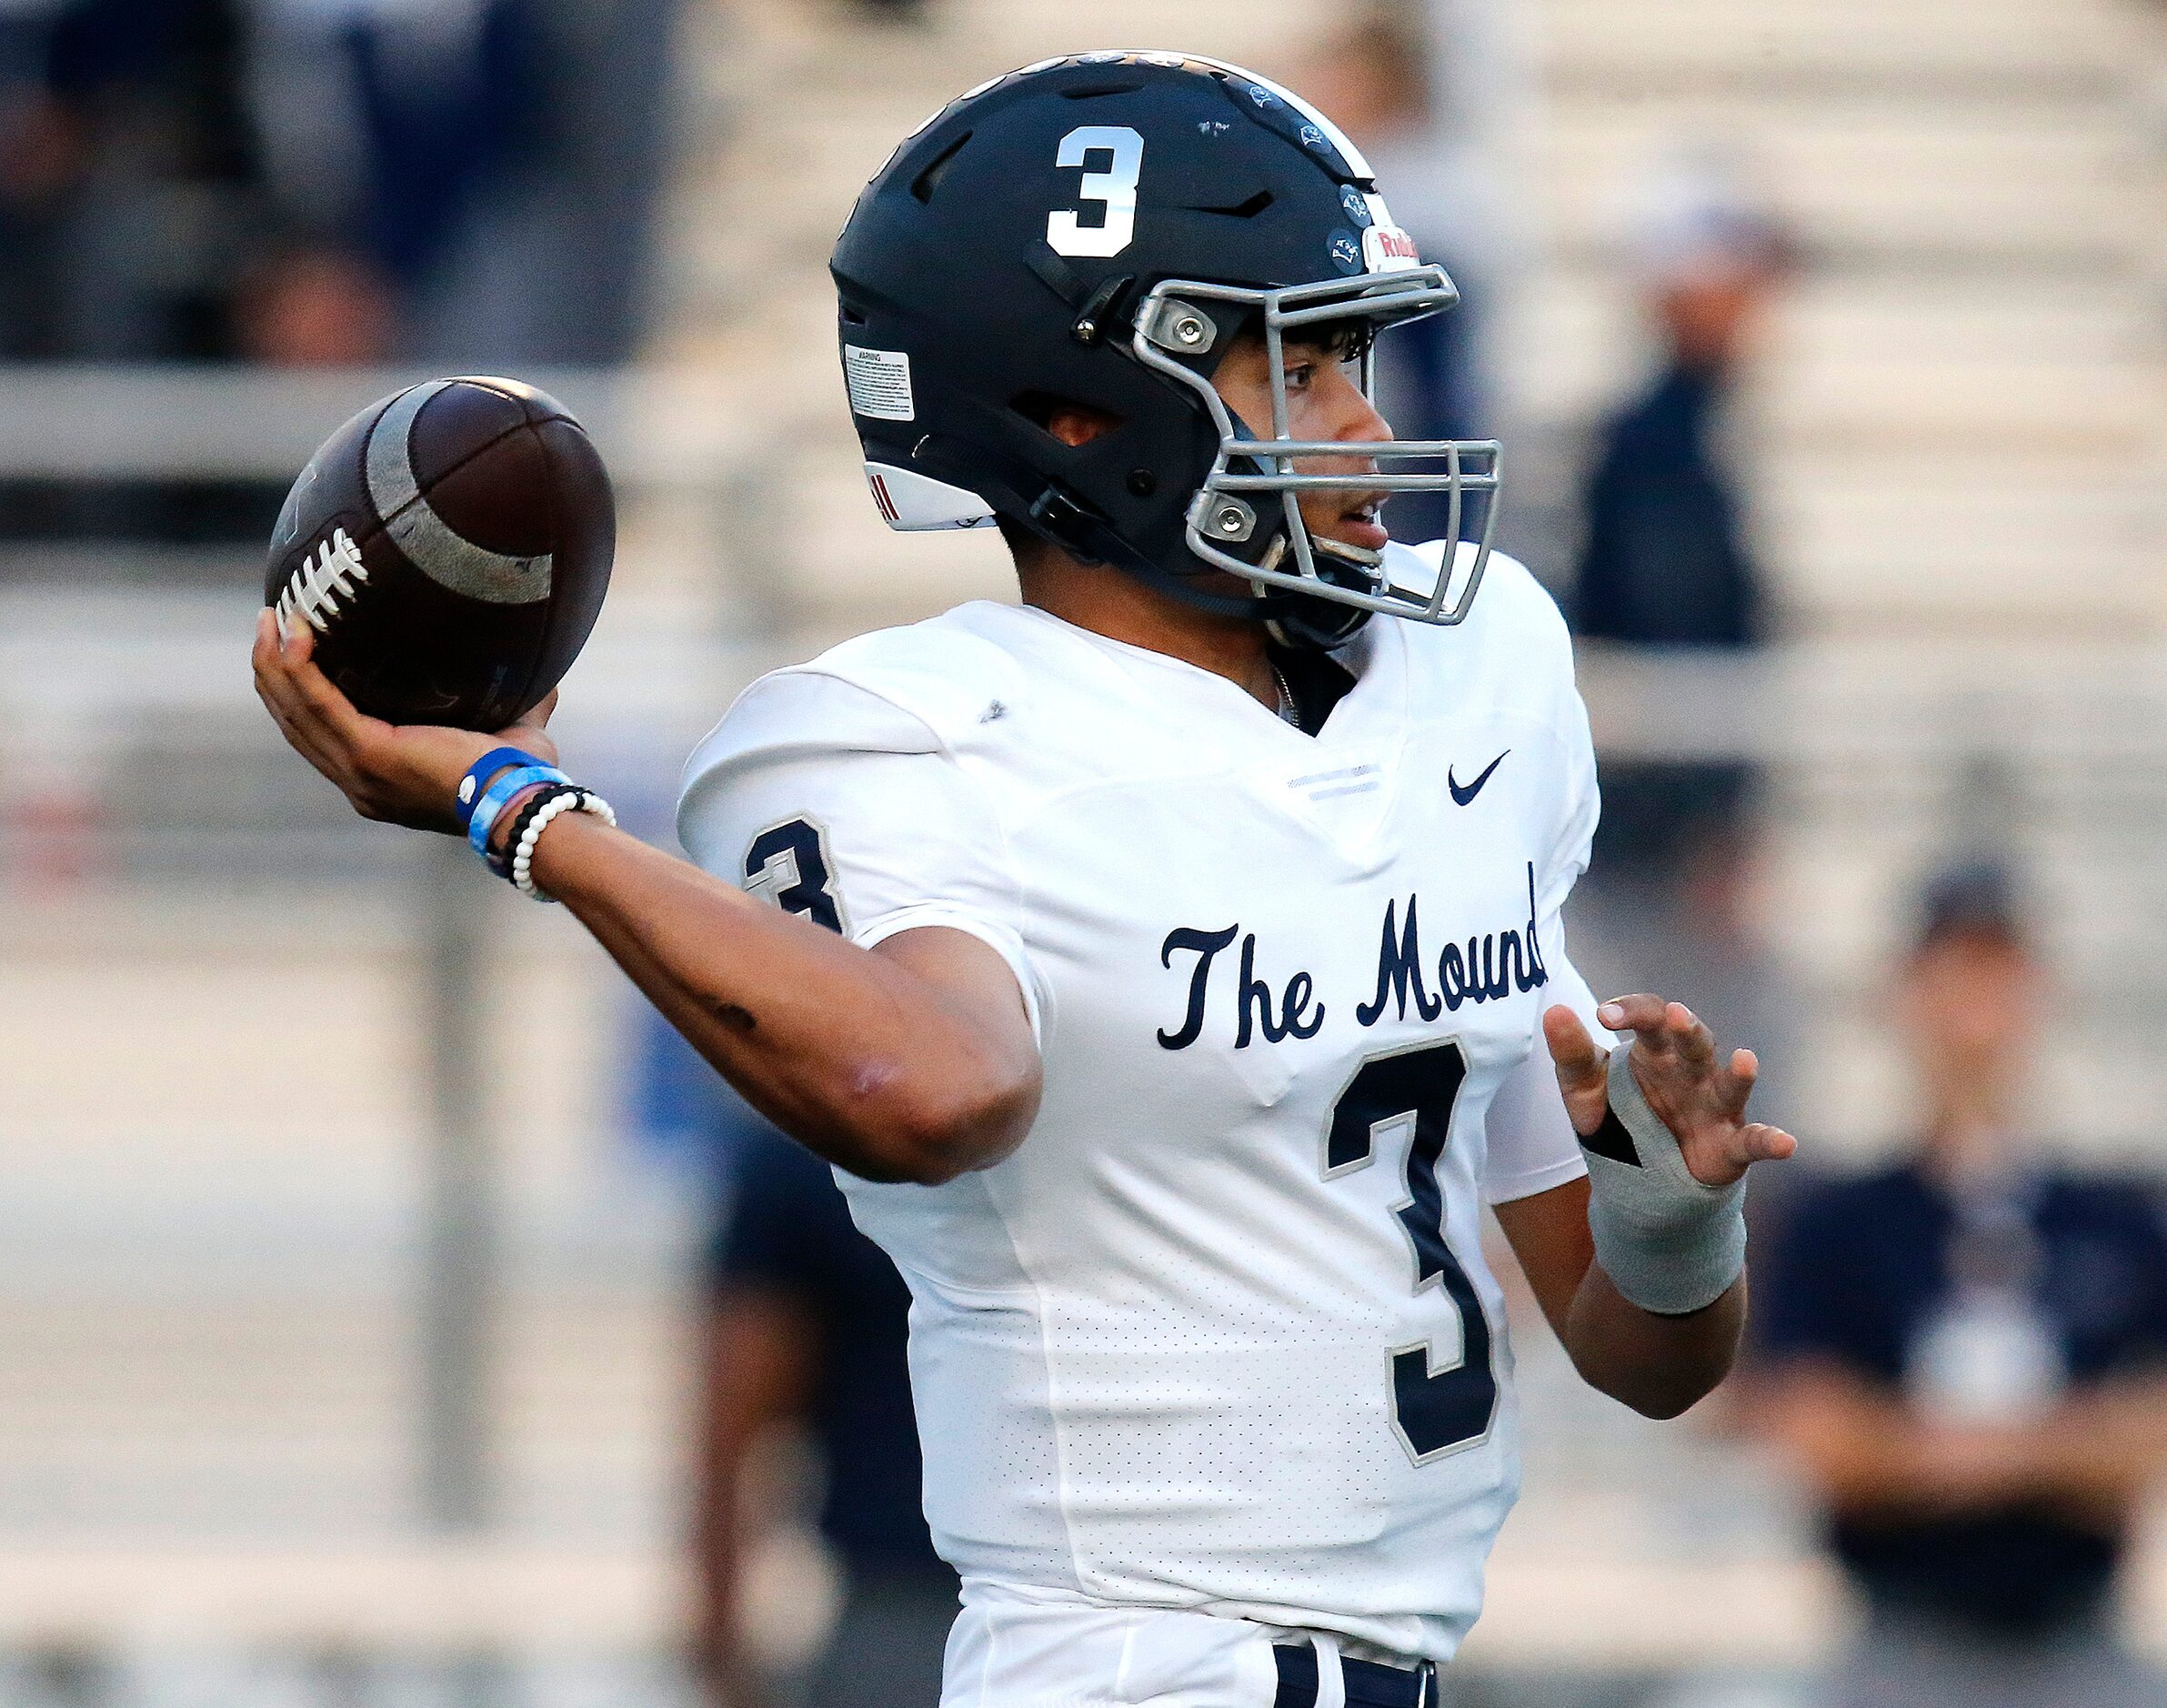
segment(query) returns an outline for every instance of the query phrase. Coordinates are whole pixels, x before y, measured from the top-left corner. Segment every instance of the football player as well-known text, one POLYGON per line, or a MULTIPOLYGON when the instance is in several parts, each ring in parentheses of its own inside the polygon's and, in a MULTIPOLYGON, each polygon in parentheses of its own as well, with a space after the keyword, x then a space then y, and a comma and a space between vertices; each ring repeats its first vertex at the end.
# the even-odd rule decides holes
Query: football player
POLYGON ((862 196, 835 254, 843 368, 877 505, 898 528, 998 524, 1014 550, 1023 597, 864 637, 749 688, 690 760, 678 822, 695 868, 618 833, 517 766, 554 757, 537 723, 487 738, 361 718, 266 617, 256 656, 261 690, 290 736, 368 815, 445 829, 484 790, 477 846, 570 909, 733 1085, 840 1172, 858 1223, 891 1254, 913 1291, 911 1362, 935 1539, 965 1580, 944 1699, 978 1708, 1100 1703, 1421 1708, 1480 1608, 1484 1559, 1518 1488, 1517 1422, 1500 1292, 1481 1254, 1480 1211, 1490 1205, 1541 1309, 1588 1381, 1651 1417, 1682 1412, 1726 1373, 1744 1318, 1743 1174, 1795 1142, 1745 1114, 1756 1063, 1656 995, 1596 1003, 1569 961, 1560 919, 1598 814, 1592 749, 1558 610, 1521 566, 1487 549, 1497 446, 1395 443, 1367 394, 1370 341, 1456 296, 1396 226, 1360 155, 1317 110, 1259 76, 1193 55, 1112 53, 1051 60, 973 90, 907 140, 862 196), (1379 507, 1405 489, 1444 494, 1463 527, 1420 548, 1389 540, 1379 507))

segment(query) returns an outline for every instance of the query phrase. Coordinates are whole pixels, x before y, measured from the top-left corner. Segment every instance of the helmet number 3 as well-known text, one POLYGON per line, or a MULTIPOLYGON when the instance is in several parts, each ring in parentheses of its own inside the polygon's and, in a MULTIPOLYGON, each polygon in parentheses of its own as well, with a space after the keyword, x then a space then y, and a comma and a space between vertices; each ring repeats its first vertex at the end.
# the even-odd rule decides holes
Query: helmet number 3
POLYGON ((1102 216, 1097 224, 1082 224, 1081 210, 1060 208, 1048 214, 1047 244, 1059 256, 1109 257, 1121 254, 1133 242, 1139 186, 1144 146, 1140 134, 1129 127, 1082 126, 1068 133, 1058 145, 1058 168, 1089 167, 1091 155, 1111 156, 1106 170, 1084 170, 1079 198, 1101 206, 1102 216))

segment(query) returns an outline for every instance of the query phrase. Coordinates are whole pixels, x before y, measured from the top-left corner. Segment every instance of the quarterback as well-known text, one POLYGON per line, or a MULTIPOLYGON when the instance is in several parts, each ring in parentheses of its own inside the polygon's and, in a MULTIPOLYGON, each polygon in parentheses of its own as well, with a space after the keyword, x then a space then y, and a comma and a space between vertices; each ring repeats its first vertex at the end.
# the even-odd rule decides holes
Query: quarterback
POLYGON ((266 613, 256 645, 258 688, 292 740, 369 816, 468 834, 524 887, 563 902, 728 1081, 839 1171, 858 1221, 892 1256, 912 1291, 911 1361, 934 1539, 965 1585, 948 1658, 948 1708, 1160 1703, 1161 1708, 1422 1708, 1480 1609, 1485 1557, 1518 1489, 1518 1420, 1501 1296, 1481 1251, 1486 1205, 1585 1380, 1648 1416, 1677 1415, 1723 1378, 1745 1318, 1743 1175, 1795 1143, 1745 1114, 1756 1064, 1657 995, 1596 1002, 1570 964, 1560 919, 1598 815, 1592 749, 1559 612, 1522 567, 1488 549, 1500 458, 1494 443, 1396 443, 1369 397, 1372 341, 1457 295, 1398 228, 1356 148, 1298 96, 1233 66, 1179 54, 1101 52, 1046 62, 973 90, 907 140, 862 196, 835 252, 843 374, 875 503, 896 527, 998 526, 1014 552, 1022 596, 858 638, 748 688, 690 759, 679 813, 687 865, 616 831, 561 775, 539 720, 492 738, 361 717, 266 613), (1407 489, 1449 495, 1451 537, 1413 548, 1389 538, 1379 508, 1407 489))

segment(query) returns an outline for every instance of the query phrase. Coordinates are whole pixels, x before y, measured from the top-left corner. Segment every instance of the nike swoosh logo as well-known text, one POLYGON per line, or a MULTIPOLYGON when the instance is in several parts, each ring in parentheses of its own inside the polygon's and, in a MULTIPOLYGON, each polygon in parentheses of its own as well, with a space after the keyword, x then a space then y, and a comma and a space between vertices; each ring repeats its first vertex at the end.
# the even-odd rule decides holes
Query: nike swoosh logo
POLYGON ((1448 769, 1448 787, 1455 804, 1462 807, 1470 804, 1511 750, 1508 749, 1500 754, 1470 784, 1463 787, 1458 783, 1450 766, 1448 769))

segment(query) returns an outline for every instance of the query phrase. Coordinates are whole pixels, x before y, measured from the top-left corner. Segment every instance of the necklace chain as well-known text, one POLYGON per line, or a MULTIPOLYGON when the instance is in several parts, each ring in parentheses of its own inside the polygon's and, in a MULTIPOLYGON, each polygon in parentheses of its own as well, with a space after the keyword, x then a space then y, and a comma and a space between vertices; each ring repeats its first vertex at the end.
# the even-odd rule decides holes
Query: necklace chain
POLYGON ((1278 715, 1282 721, 1297 728, 1300 727, 1299 710, 1285 674, 1277 662, 1268 658, 1267 662, 1275 684, 1278 698, 1278 715))

